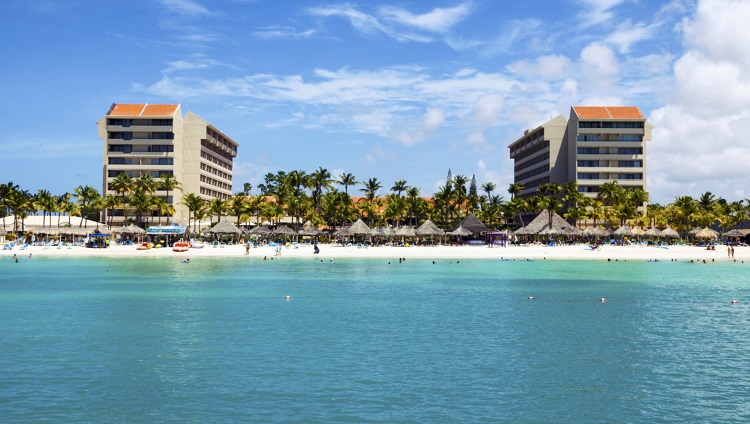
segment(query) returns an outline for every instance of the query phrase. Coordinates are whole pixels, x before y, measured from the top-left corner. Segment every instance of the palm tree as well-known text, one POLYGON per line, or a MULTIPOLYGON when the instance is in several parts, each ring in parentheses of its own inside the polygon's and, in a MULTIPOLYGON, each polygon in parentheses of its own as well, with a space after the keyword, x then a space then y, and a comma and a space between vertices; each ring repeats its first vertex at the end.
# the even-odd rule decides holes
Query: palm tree
POLYGON ((242 194, 238 194, 230 198, 228 204, 228 208, 237 218, 236 224, 238 228, 240 226, 241 218, 247 214, 249 210, 250 202, 247 197, 244 193, 242 194))
POLYGON ((715 206, 717 202, 716 196, 710 192, 706 192, 700 195, 698 199, 698 204, 701 210, 705 211, 709 210, 715 206))
POLYGON ((109 219, 108 225, 111 227, 112 223, 112 211, 118 209, 122 207, 122 199, 114 194, 107 194, 103 200, 102 204, 104 208, 108 211, 107 215, 109 219))
POLYGON ((511 193, 511 199, 515 198, 520 192, 524 190, 524 185, 520 183, 511 183, 509 186, 508 191, 510 195, 511 193))
POLYGON ((407 190, 408 189, 407 182, 404 180, 398 180, 397 182, 396 180, 390 190, 393 192, 397 193, 397 197, 401 197, 401 193, 407 190))
POLYGON ((36 208, 43 212, 43 228, 46 224, 46 218, 48 211, 50 215, 50 225, 52 219, 51 214, 55 207, 54 199, 50 192, 46 190, 39 190, 35 196, 36 208))
POLYGON ((79 224, 79 229, 85 220, 86 226, 83 227, 87 229, 88 214, 89 216, 90 210, 88 210, 100 200, 100 196, 97 190, 91 186, 87 185, 85 186, 79 186, 74 189, 74 192, 80 204, 80 209, 83 219, 79 224))
POLYGON ((195 232, 195 222, 198 217, 199 213, 205 209, 205 202, 199 195, 192 193, 188 193, 183 195, 181 204, 187 207, 189 211, 190 216, 193 221, 193 228, 195 232))
POLYGON ((319 169, 311 174, 310 179, 310 183, 312 187, 312 199, 316 213, 320 213, 320 204, 323 190, 329 191, 332 187, 332 183, 335 181, 331 179, 331 175, 329 171, 319 166, 319 169))
POLYGON ((377 190, 382 189, 382 183, 378 182, 377 178, 370 178, 365 184, 364 182, 364 188, 358 190, 364 192, 366 199, 372 202, 377 195, 377 190))
POLYGON ((160 187, 166 191, 166 201, 173 205, 175 202, 170 197, 170 191, 176 190, 182 188, 182 184, 172 175, 168 174, 162 174, 161 177, 160 187))
POLYGON ((227 201, 220 198, 212 198, 208 203, 208 209, 209 213, 218 217, 217 222, 220 222, 222 215, 228 211, 228 205, 227 201))
POLYGON ((457 209, 459 216, 462 215, 462 210, 467 199, 468 195, 466 185, 470 181, 467 177, 460 175, 453 176, 454 193, 457 209))
POLYGON ((348 187, 351 186, 358 184, 360 182, 356 181, 356 180, 354 175, 350 173, 346 173, 339 175, 339 179, 336 184, 343 185, 345 189, 345 192, 348 196, 348 187))
POLYGON ((14 217, 13 224, 13 230, 18 232, 18 218, 21 217, 33 208, 33 204, 31 195, 27 191, 18 189, 10 192, 5 199, 5 205, 10 210, 14 217))
POLYGON ((492 192, 496 189, 496 184, 492 182, 488 182, 484 184, 483 184, 481 188, 487 195, 488 199, 492 196, 492 192))
POLYGON ((127 203, 125 198, 126 194, 132 191, 134 187, 134 180, 128 175, 123 173, 117 175, 112 181, 109 185, 110 189, 121 195, 121 202, 123 210, 124 222, 127 220, 127 203))

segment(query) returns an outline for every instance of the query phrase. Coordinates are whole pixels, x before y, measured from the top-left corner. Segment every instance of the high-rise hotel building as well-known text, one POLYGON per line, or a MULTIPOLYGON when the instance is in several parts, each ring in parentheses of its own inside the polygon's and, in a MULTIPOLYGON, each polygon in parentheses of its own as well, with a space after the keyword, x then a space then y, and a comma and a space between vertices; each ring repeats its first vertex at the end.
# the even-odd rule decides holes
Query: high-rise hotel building
POLYGON ((574 181, 578 184, 578 191, 589 197, 596 197, 601 185, 613 181, 626 188, 641 188, 646 191, 646 142, 651 140, 652 125, 648 123, 637 106, 605 106, 573 106, 568 121, 560 115, 532 130, 526 130, 523 136, 509 145, 510 158, 514 160, 514 182, 525 186, 518 196, 529 197, 535 194, 540 183, 556 183, 563 184, 574 181))
MULTIPOLYGON (((181 185, 181 189, 170 191, 167 198, 167 190, 157 190, 154 195, 164 197, 176 210, 172 220, 184 225, 188 223, 189 212, 186 206, 181 204, 183 193, 195 193, 207 200, 214 198, 228 199, 231 195, 233 160, 237 153, 238 143, 198 116, 189 111, 183 118, 179 104, 113 104, 104 118, 97 122, 99 137, 103 139, 104 158, 103 167, 103 195, 116 194, 109 185, 118 174, 126 174, 136 179, 144 175, 150 175, 158 181, 164 175, 173 175, 181 185)), ((112 221, 116 224, 123 222, 123 210, 113 212, 112 221)))

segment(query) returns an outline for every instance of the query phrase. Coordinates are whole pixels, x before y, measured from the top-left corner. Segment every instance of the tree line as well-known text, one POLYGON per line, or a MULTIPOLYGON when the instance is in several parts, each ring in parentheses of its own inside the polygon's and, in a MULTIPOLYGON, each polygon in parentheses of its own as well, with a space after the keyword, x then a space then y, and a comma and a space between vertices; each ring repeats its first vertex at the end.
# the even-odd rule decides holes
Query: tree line
POLYGON ((73 192, 55 196, 45 189, 32 194, 12 183, 0 184, 0 213, 5 229, 7 216, 13 216, 12 228, 20 229, 19 222, 30 214, 43 214, 45 224, 48 215, 50 226, 55 213, 58 226, 63 216, 80 216, 96 221, 106 210, 110 226, 114 215, 121 215, 126 223, 135 223, 142 226, 160 224, 175 214, 174 204, 184 204, 190 213, 190 223, 196 231, 198 223, 208 218, 219 220, 228 215, 234 217, 236 225, 279 222, 289 216, 296 227, 309 220, 316 226, 327 225, 333 228, 345 225, 361 218, 370 225, 417 226, 429 218, 443 229, 453 228, 469 213, 473 213, 488 226, 496 228, 509 227, 516 228, 527 224, 525 217, 547 210, 551 214, 559 211, 568 222, 576 225, 585 220, 614 229, 626 224, 644 227, 671 227, 682 233, 693 228, 717 224, 725 230, 731 229, 749 217, 750 199, 730 202, 706 191, 700 197, 678 196, 669 205, 649 204, 649 194, 643 190, 626 188, 613 181, 602 185, 594 198, 585 196, 574 181, 566 184, 545 183, 538 186, 534 196, 519 196, 525 186, 513 183, 508 186, 509 200, 496 193, 497 185, 489 181, 478 187, 475 176, 453 175, 450 170, 444 184, 430 197, 423 197, 421 191, 404 180, 397 180, 389 187, 376 178, 357 179, 355 175, 346 173, 333 177, 329 171, 321 167, 311 173, 301 170, 268 172, 253 195, 251 183, 244 183, 243 190, 228 198, 206 200, 196 193, 184 193, 178 202, 169 203, 170 194, 183 186, 174 176, 164 175, 157 179, 147 174, 135 179, 125 174, 117 175, 110 184, 111 193, 103 197, 91 186, 77 186, 73 192), (155 191, 166 191, 166 197, 157 195, 155 191))

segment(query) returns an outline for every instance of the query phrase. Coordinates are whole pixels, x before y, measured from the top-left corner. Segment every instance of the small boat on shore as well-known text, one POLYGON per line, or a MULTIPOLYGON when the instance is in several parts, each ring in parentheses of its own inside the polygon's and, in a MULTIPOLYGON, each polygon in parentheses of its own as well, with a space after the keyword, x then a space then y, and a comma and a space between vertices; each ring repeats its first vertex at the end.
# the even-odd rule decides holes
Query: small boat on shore
POLYGON ((188 251, 191 247, 191 242, 180 241, 179 242, 175 242, 173 246, 173 251, 176 252, 184 252, 188 251))
POLYGON ((136 245, 136 250, 147 250, 151 249, 154 245, 152 243, 146 242, 144 242, 137 246, 136 245))
POLYGON ((191 240, 190 243, 190 247, 196 249, 200 249, 204 247, 206 245, 204 244, 198 243, 194 240, 191 240))

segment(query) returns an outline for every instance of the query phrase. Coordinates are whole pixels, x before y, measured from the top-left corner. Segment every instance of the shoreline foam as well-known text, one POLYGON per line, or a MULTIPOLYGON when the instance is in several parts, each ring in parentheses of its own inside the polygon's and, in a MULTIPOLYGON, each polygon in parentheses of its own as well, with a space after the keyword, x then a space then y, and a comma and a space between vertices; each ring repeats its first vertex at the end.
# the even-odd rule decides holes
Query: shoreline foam
MULTIPOLYGON (((727 246, 718 245, 714 251, 707 250, 703 247, 679 245, 671 246, 667 248, 637 245, 625 246, 611 246, 605 245, 596 250, 592 250, 584 244, 564 246, 531 245, 488 248, 484 246, 453 246, 449 245, 397 247, 383 246, 366 248, 362 247, 319 244, 321 254, 314 254, 312 245, 302 245, 295 249, 293 246, 283 247, 280 258, 334 259, 338 258, 429 259, 511 259, 590 260, 658 260, 735 261, 750 260, 750 248, 736 245, 734 258, 727 257, 727 246)), ((276 257, 275 247, 265 246, 251 248, 247 256, 244 245, 229 245, 222 248, 208 245, 201 249, 192 249, 183 253, 174 252, 171 248, 163 248, 140 251, 133 246, 115 246, 105 249, 91 249, 82 247, 64 248, 33 246, 23 250, 17 249, 1 251, 4 257, 11 257, 15 253, 20 259, 31 254, 35 257, 105 257, 109 258, 124 257, 132 258, 145 257, 172 257, 176 258, 221 257, 232 257, 269 258, 276 257)))

